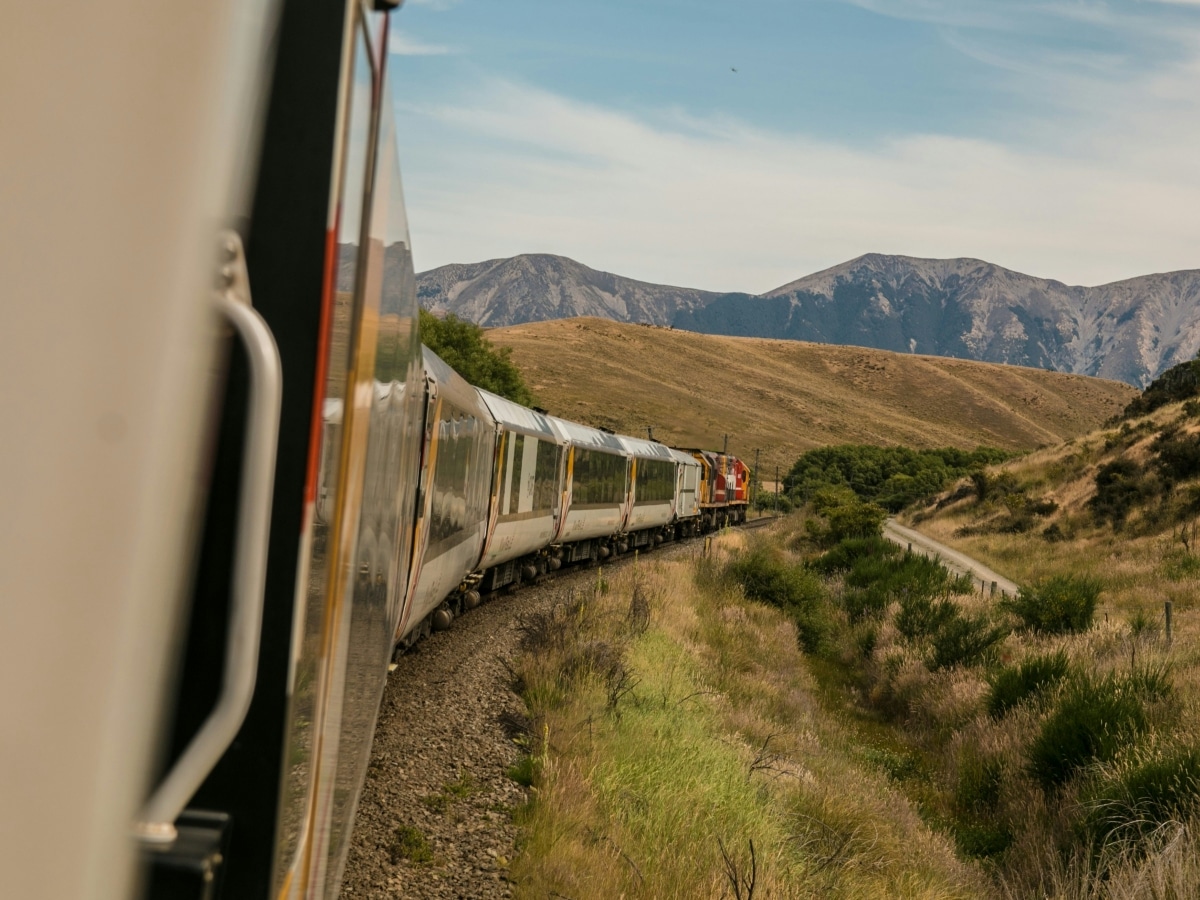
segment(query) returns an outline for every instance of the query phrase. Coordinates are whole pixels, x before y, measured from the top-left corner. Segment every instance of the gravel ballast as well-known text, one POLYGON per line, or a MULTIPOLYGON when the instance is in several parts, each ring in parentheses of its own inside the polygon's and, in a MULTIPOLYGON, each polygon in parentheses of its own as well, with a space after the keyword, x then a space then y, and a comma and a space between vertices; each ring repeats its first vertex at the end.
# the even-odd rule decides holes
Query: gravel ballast
POLYGON ((527 800, 527 789, 512 779, 508 772, 525 754, 513 739, 513 723, 524 721, 525 704, 512 690, 507 664, 518 652, 520 619, 565 598, 576 588, 596 578, 595 570, 581 570, 493 600, 459 618, 448 631, 434 634, 400 659, 385 688, 367 776, 359 805, 341 897, 348 898, 503 898, 513 896, 506 869, 515 852, 514 810, 527 800))

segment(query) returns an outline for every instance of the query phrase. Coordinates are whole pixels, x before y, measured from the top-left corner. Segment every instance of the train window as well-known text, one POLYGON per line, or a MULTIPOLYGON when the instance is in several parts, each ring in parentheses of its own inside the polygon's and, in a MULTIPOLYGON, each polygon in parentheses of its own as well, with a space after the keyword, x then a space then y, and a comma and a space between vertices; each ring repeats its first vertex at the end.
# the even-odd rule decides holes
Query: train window
POLYGON ((513 448, 511 457, 512 463, 512 475, 509 483, 510 497, 509 505, 507 510, 508 514, 515 514, 519 511, 524 453, 524 444, 525 436, 521 434, 513 434, 513 448))
POLYGON ((572 479, 572 502, 576 505, 600 504, 615 505, 625 501, 627 461, 624 457, 596 450, 576 448, 572 479))
POLYGON ((560 456, 560 448, 555 444, 539 440, 536 455, 533 509, 537 511, 548 511, 554 509, 558 491, 558 472, 560 456))
POLYGON ((479 500, 477 489, 468 494, 476 440, 480 432, 476 418, 447 405, 438 426, 437 445, 429 530, 430 558, 436 557, 461 541, 463 535, 473 528, 479 500))
POLYGON ((674 499, 675 469, 674 463, 657 460, 641 459, 637 461, 636 486, 635 498, 638 503, 669 502, 674 499))

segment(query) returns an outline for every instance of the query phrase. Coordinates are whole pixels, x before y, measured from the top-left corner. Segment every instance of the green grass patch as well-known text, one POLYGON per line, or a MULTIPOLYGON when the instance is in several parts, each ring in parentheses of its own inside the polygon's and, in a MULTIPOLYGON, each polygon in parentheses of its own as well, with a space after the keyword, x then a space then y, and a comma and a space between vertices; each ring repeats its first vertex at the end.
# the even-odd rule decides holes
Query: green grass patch
POLYGON ((400 825, 393 830, 392 837, 388 847, 388 851, 391 862, 395 865, 406 861, 414 865, 430 865, 433 861, 433 851, 427 839, 419 829, 406 825, 400 825))

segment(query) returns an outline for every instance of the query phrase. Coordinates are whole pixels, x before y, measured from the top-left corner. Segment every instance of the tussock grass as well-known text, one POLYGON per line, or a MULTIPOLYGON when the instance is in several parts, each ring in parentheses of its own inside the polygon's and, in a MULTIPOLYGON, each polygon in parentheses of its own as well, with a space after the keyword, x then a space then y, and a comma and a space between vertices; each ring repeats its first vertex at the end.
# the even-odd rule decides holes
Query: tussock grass
POLYGON ((716 538, 712 559, 641 562, 610 577, 608 592, 590 591, 539 624, 515 667, 531 712, 534 798, 521 815, 522 847, 511 869, 517 897, 709 897, 746 895, 752 879, 755 897, 977 897, 987 886, 978 870, 957 860, 949 841, 932 831, 885 773, 864 758, 859 737, 825 712, 808 668, 796 617, 816 601, 811 595, 814 583, 783 550, 756 557, 739 533, 716 538), (735 558, 759 560, 742 574, 766 602, 751 601, 729 562, 735 558), (627 689, 614 700, 612 654, 619 658, 627 689), (630 612, 638 595, 649 609, 633 628, 630 612), (584 650, 599 644, 610 649, 607 657, 584 650), (780 572, 787 566, 802 574, 795 581, 780 572))

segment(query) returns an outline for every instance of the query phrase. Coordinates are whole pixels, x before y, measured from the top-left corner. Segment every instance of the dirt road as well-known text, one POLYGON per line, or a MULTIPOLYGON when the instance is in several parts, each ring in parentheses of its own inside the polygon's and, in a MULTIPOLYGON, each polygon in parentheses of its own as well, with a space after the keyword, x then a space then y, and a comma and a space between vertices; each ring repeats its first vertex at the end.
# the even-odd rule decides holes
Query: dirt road
POLYGON ((1016 583, 998 574, 983 564, 964 554, 928 537, 913 529, 899 524, 893 519, 888 519, 884 526, 884 537, 902 546, 911 546, 912 551, 928 556, 936 556, 948 568, 955 572, 969 574, 989 587, 995 581, 997 592, 1014 597, 1020 589, 1016 583))

